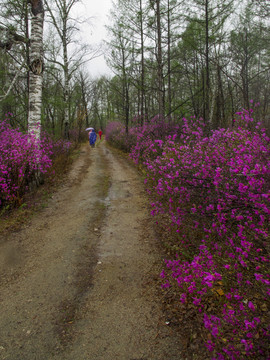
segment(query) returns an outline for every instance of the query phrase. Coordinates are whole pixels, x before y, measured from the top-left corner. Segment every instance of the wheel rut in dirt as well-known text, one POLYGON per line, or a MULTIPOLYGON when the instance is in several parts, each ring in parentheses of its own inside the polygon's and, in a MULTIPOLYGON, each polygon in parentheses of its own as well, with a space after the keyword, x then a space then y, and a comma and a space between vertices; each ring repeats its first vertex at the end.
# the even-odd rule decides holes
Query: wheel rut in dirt
POLYGON ((114 151, 101 142, 95 149, 84 148, 79 158, 75 163, 67 181, 48 203, 48 207, 34 216, 30 223, 17 233, 10 234, 4 239, 0 239, 1 262, 0 295, 0 359, 15 360, 49 359, 98 360, 114 359, 125 360, 146 359, 151 360, 178 359, 177 342, 166 327, 165 323, 157 300, 153 274, 157 274, 160 257, 155 248, 155 242, 151 221, 146 221, 149 215, 141 181, 135 169, 114 151), (12 256, 15 260, 9 261, 12 256))

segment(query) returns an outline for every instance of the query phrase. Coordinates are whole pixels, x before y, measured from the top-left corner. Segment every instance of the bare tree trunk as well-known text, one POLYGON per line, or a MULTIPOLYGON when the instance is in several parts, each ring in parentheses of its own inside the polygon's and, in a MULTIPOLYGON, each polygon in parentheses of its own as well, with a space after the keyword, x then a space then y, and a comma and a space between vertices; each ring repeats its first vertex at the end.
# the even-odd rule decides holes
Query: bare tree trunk
MULTIPOLYGON (((67 40, 66 42, 67 36, 67 31, 66 26, 67 26, 66 22, 63 22, 63 36, 62 40, 63 44, 63 50, 64 70, 64 118, 65 116, 64 125, 64 132, 65 138, 69 138, 69 109, 69 64, 68 57, 67 40)), ((64 7, 66 10, 66 3, 64 0, 64 7)))
POLYGON ((214 128, 213 122, 213 118, 214 114, 215 105, 218 106, 215 103, 218 96, 217 97, 216 91, 217 93, 217 89, 218 83, 217 85, 218 80, 218 76, 217 74, 214 78, 213 85, 211 104, 211 107, 209 102, 209 121, 208 119, 209 128, 212 129, 214 128))
POLYGON ((157 68, 158 84, 158 95, 159 111, 159 115, 163 116, 164 118, 165 109, 164 88, 163 70, 162 53, 162 49, 161 28, 161 17, 160 4, 160 0, 156 0, 156 7, 157 27, 157 62, 158 70, 157 68))
POLYGON ((50 15, 51 21, 55 28, 58 34, 61 41, 63 60, 61 64, 64 74, 63 94, 64 110, 63 129, 65 138, 69 137, 70 120, 71 116, 70 105, 70 91, 71 67, 71 61, 68 54, 68 46, 71 44, 72 30, 76 30, 74 25, 72 25, 72 18, 71 13, 73 6, 80 0, 55 0, 53 1, 43 0, 50 15), (60 19, 59 21, 58 16, 60 19))
POLYGON ((85 124, 87 128, 89 125, 89 117, 87 105, 86 87, 87 86, 85 82, 85 80, 83 76, 82 72, 80 72, 80 81, 81 89, 82 99, 83 109, 85 116, 85 124))
MULTIPOLYGON (((29 86, 30 68, 30 44, 29 40, 26 44, 26 55, 27 73, 27 94, 29 100, 29 86)), ((28 40, 29 38, 29 26, 28 7, 28 1, 26 0, 24 0, 24 17, 25 31, 25 35, 28 40)))
POLYGON ((224 127, 226 126, 225 119, 225 102, 223 88, 223 84, 221 74, 221 65, 218 65, 218 70, 217 68, 218 74, 218 89, 219 104, 216 106, 220 108, 219 112, 220 116, 220 121, 219 126, 224 127))
POLYGON ((168 6, 167 11, 167 24, 168 28, 167 32, 168 52, 167 58, 168 66, 168 108, 169 120, 171 120, 172 104, 172 100, 171 81, 171 26, 170 11, 171 13, 170 4, 170 0, 168 0, 167 5, 168 6))
POLYGON ((129 85, 125 84, 125 120, 126 134, 128 134, 129 128, 129 93, 128 86, 129 85))
POLYGON ((43 4, 42 0, 29 0, 32 8, 31 33, 30 62, 29 87, 29 103, 28 126, 28 132, 34 134, 36 138, 40 138, 41 108, 42 110, 42 91, 43 69, 44 65, 43 61, 43 31, 44 15, 43 4))
POLYGON ((210 83, 209 64, 209 5, 208 0, 205 0, 205 44, 206 64, 206 69, 205 90, 205 118, 204 120, 207 126, 209 132, 211 126, 209 116, 210 109, 209 102, 210 83))
POLYGON ((129 128, 129 114, 130 108, 129 89, 128 80, 126 72, 125 55, 124 49, 122 47, 122 65, 123 87, 123 95, 124 99, 123 104, 123 111, 125 119, 125 124, 126 134, 128 134, 129 128))
POLYGON ((243 34, 244 54, 244 59, 242 64, 241 75, 242 80, 243 96, 244 106, 247 110, 249 106, 249 85, 248 66, 248 61, 249 63, 248 56, 248 36, 247 29, 245 29, 243 34))
POLYGON ((144 49, 144 42, 143 23, 143 17, 142 0, 140 0, 140 31, 141 51, 141 105, 140 103, 141 110, 140 108, 141 116, 141 124, 143 124, 143 120, 145 117, 146 108, 145 103, 145 68, 144 49))

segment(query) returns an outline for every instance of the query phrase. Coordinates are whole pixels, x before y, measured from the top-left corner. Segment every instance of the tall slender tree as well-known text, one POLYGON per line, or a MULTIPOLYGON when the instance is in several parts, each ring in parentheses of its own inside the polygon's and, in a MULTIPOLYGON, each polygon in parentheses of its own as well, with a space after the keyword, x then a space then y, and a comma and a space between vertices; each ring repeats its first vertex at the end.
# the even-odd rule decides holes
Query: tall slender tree
POLYGON ((32 16, 31 27, 31 35, 30 58, 29 89, 29 103, 28 126, 28 131, 35 134, 36 138, 40 137, 41 114, 42 104, 42 84, 44 64, 43 53, 43 33, 44 13, 43 4, 42 0, 30 0, 32 16))
POLYGON ((76 42, 76 35, 79 31, 78 24, 78 20, 73 17, 73 11, 76 5, 82 1, 80 0, 44 0, 47 10, 49 14, 49 18, 56 31, 61 44, 62 52, 61 58, 49 59, 48 60, 53 62, 58 66, 60 66, 63 72, 63 92, 64 114, 64 134, 67 139, 69 135, 70 119, 70 108, 69 106, 71 94, 71 80, 73 75, 80 66, 83 63, 90 60, 94 57, 99 55, 100 51, 97 49, 93 49, 88 45, 82 42, 76 42))
POLYGON ((118 88, 121 83, 121 89, 117 88, 122 95, 122 107, 120 115, 124 121, 126 129, 126 132, 128 132, 130 112, 130 97, 131 75, 135 64, 134 51, 134 38, 132 38, 130 31, 133 33, 134 29, 130 28, 129 35, 128 37, 126 33, 124 9, 120 0, 111 12, 112 25, 107 27, 111 34, 110 39, 107 43, 110 50, 110 54, 107 58, 108 63, 113 69, 120 81, 115 83, 118 88))
POLYGON ((224 24, 233 10, 233 0, 193 0, 196 11, 196 14, 191 6, 192 21, 197 21, 199 25, 204 31, 204 45, 202 49, 203 60, 202 75, 203 103, 203 116, 208 132, 212 125, 210 122, 210 104, 214 95, 212 91, 213 87, 211 83, 211 79, 213 58, 215 55, 216 43, 220 43, 225 35, 220 31, 224 28, 224 24))
POLYGON ((2 56, 10 59, 1 68, 5 75, 5 82, 1 88, 1 94, 0 99, 1 105, 0 109, 3 113, 12 112, 13 116, 11 120, 11 124, 15 123, 25 130, 27 127, 27 119, 29 87, 29 50, 30 46, 29 21, 29 9, 27 0, 13 0, 11 1, 3 0, 0 5, 0 34, 1 32, 0 48, 5 49, 5 55, 2 56))
POLYGON ((150 6, 153 12, 153 17, 152 28, 155 32, 154 38, 155 40, 155 52, 157 71, 157 88, 158 108, 158 112, 160 116, 164 117, 165 113, 165 100, 164 77, 164 61, 163 57, 162 34, 162 5, 161 0, 150 0, 150 6))
MULTIPOLYGON (((43 31, 44 17, 43 0, 27 0, 31 7, 31 13, 32 17, 31 22, 31 42, 29 47, 28 30, 28 10, 26 6, 26 1, 23 2, 19 8, 21 15, 24 20, 24 30, 22 35, 17 33, 17 29, 13 26, 8 27, 5 29, 1 28, 6 32, 6 39, 0 43, 0 47, 10 51, 14 44, 15 43, 21 43, 26 44, 26 53, 21 57, 27 57, 22 62, 20 69, 21 70, 24 64, 27 63, 27 88, 29 93, 28 116, 28 131, 34 134, 38 139, 40 136, 41 114, 42 104, 42 83, 44 63, 43 58, 43 31)), ((17 77, 16 75, 10 86, 8 91, 10 91, 12 86, 14 85, 17 77)))
POLYGON ((233 66, 234 72, 233 79, 238 82, 238 89, 242 90, 240 96, 242 104, 247 108, 249 107, 249 101, 255 97, 263 96, 261 89, 265 88, 261 85, 266 82, 269 75, 270 64, 269 59, 268 45, 269 41, 269 29, 262 22, 258 21, 250 3, 248 3, 241 15, 239 23, 236 29, 231 31, 230 38, 230 45, 229 49, 231 56, 231 66, 233 66))

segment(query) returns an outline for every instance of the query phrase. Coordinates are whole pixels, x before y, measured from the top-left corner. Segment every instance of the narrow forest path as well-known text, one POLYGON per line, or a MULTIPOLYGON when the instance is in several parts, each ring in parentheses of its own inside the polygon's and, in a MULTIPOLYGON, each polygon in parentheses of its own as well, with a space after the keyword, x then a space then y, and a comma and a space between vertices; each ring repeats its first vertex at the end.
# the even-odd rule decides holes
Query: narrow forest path
POLYGON ((70 360, 168 360, 179 359, 179 343, 165 322, 156 290, 155 278, 161 258, 156 246, 152 223, 149 217, 142 181, 133 166, 102 142, 94 149, 90 149, 88 145, 84 146, 66 181, 49 202, 47 207, 38 213, 20 231, 9 234, 0 240, 0 359, 15 360, 70 360))

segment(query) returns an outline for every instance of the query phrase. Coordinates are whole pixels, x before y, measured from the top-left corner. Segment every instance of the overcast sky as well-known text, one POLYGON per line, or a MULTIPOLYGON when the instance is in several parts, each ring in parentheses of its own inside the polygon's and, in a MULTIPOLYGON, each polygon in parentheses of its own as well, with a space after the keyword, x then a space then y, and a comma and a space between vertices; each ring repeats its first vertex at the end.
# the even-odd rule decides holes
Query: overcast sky
MULTIPOLYGON (((87 40, 86 42, 92 44, 100 42, 106 38, 106 30, 104 26, 106 24, 108 24, 108 17, 109 11, 112 6, 112 0, 83 0, 81 5, 78 10, 83 17, 90 18, 91 26, 83 26, 83 35, 84 41, 87 40)), ((111 74, 110 70, 107 66, 105 60, 103 56, 90 61, 87 66, 92 77, 98 77, 101 75, 111 74)))

